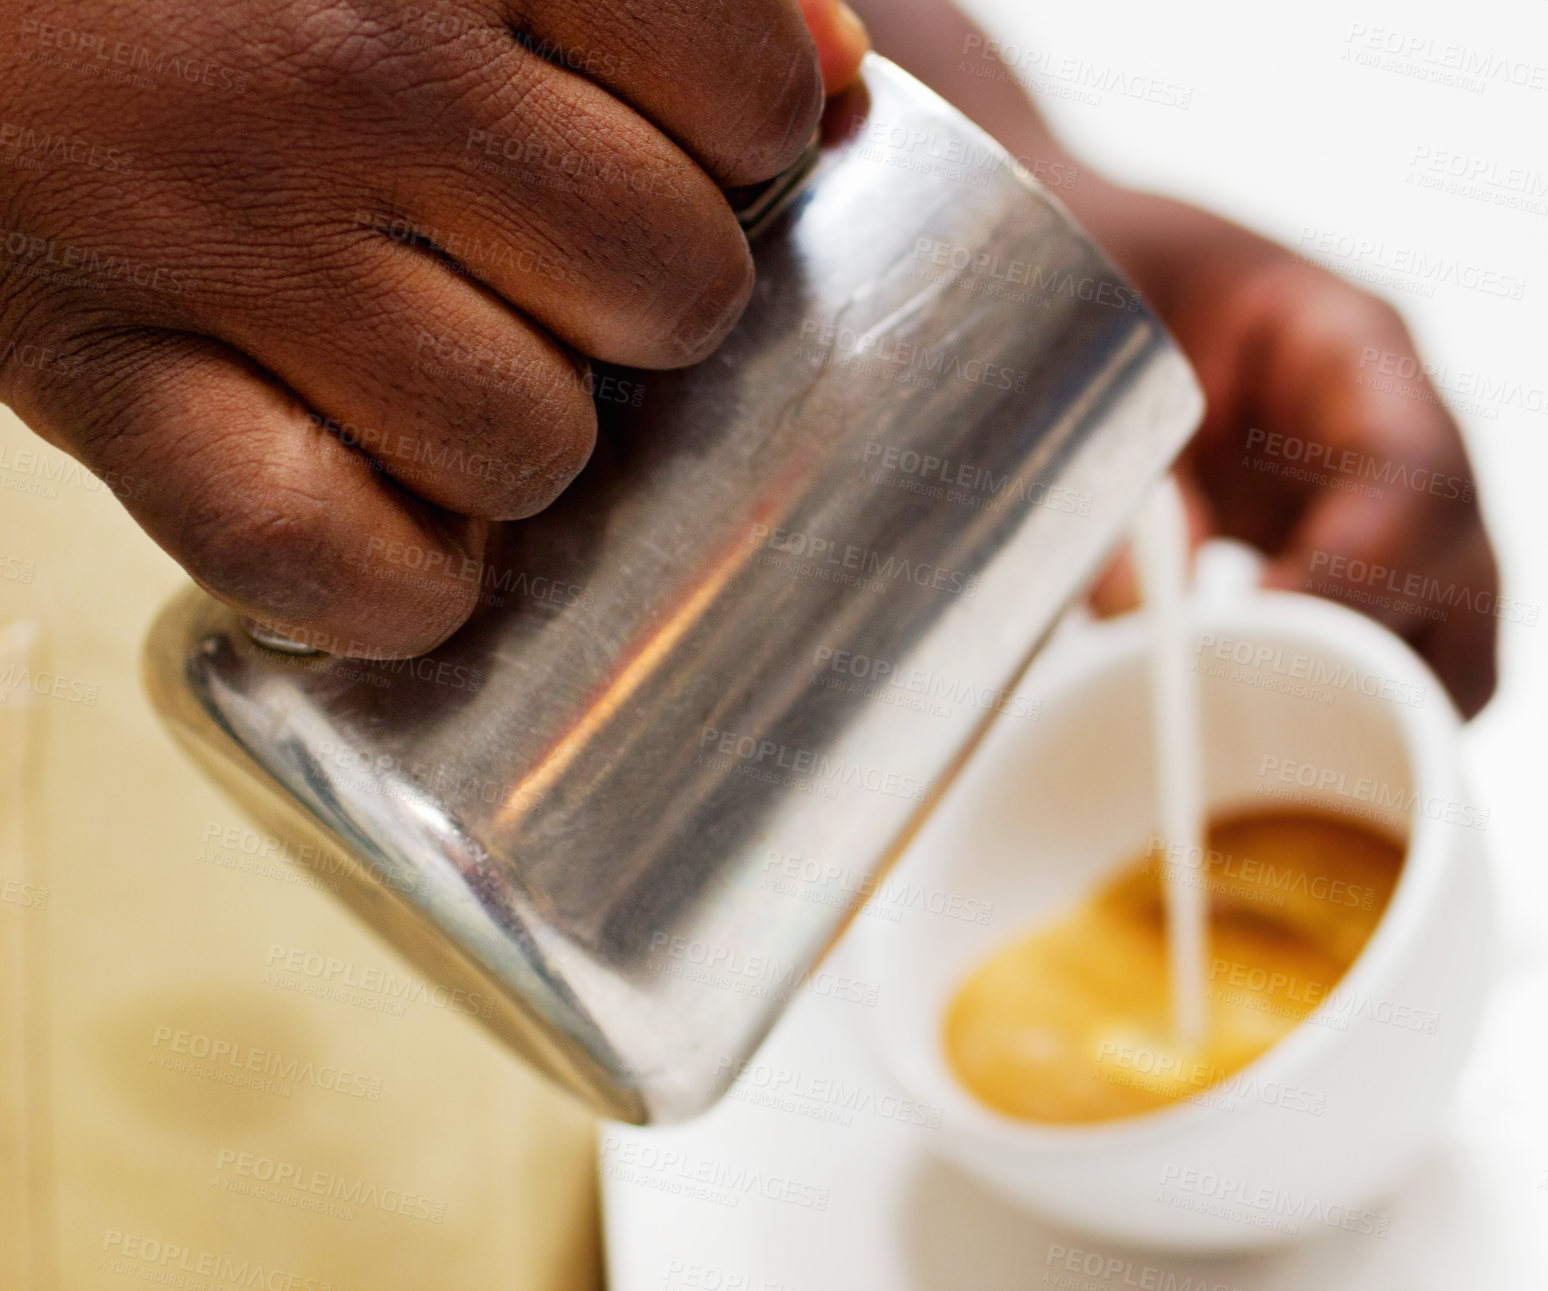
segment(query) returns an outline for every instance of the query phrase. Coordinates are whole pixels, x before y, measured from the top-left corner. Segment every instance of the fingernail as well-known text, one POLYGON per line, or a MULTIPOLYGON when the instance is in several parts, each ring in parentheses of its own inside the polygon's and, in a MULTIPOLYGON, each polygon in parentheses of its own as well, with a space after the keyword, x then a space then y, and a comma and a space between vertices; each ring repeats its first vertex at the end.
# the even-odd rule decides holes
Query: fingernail
POLYGON ((836 33, 848 49, 862 53, 869 48, 870 40, 868 31, 859 15, 847 4, 840 0, 833 0, 832 7, 833 20, 836 33))
POLYGON ((869 34, 862 20, 843 0, 803 0, 803 8, 819 51, 825 90, 830 97, 849 87, 858 76, 861 61, 870 47, 869 34))

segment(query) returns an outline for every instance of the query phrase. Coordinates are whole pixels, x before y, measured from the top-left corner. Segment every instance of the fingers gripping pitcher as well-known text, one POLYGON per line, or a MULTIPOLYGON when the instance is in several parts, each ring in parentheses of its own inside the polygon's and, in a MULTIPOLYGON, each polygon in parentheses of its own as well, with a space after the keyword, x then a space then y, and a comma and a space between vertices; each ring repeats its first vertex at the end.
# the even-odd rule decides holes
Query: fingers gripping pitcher
POLYGON ((487 1024, 537 1066, 612 1117, 643 1123, 688 1118, 714 1101, 798 991, 879 989, 823 979, 818 962, 852 913, 864 883, 805 899, 765 880, 772 866, 875 877, 892 861, 983 733, 1049 627, 1121 533, 1128 515, 1195 428, 1202 401, 1185 360, 1134 290, 1008 154, 933 93, 873 54, 856 89, 830 107, 822 138, 797 170, 756 193, 734 195, 755 245, 757 293, 735 332, 710 360, 685 372, 599 375, 600 447, 577 483, 543 515, 505 527, 480 579, 481 608, 469 624, 425 659, 369 662, 323 655, 271 636, 192 588, 162 612, 147 646, 147 686, 170 729, 198 762, 271 831, 346 859, 346 900, 435 980, 479 994, 487 1024))

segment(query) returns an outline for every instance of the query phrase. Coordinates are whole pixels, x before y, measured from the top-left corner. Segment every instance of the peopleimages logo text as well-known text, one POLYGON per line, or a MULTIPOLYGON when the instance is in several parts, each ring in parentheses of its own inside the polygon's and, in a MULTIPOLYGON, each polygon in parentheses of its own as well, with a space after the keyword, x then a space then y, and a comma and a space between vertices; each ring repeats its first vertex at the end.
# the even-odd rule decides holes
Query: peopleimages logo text
POLYGON ((1540 616, 1540 606, 1521 602, 1484 587, 1448 582, 1417 571, 1404 571, 1379 563, 1324 551, 1314 551, 1309 564, 1311 576, 1326 575, 1333 591, 1342 586, 1376 590, 1418 605, 1426 603, 1433 607, 1455 608, 1534 627, 1540 616))
POLYGON ((1352 775, 1343 769, 1319 766, 1274 755, 1264 755, 1258 773, 1260 781, 1271 780, 1296 788, 1372 806, 1397 817, 1418 817, 1480 830, 1486 828, 1490 813, 1463 802, 1445 799, 1435 795, 1422 795, 1415 789, 1386 783, 1367 776, 1352 775))
POLYGON ((332 1291, 333 1283, 254 1258, 240 1258, 182 1242, 170 1242, 157 1237, 110 1228, 105 1232, 101 1248, 103 1252, 99 1266, 126 1277, 163 1285, 188 1288, 225 1286, 255 1289, 259 1291, 332 1291))
POLYGON ((1331 691, 1345 691, 1409 707, 1423 707, 1427 692, 1423 684, 1411 681, 1401 681, 1322 656, 1250 639, 1201 633, 1196 648, 1200 658, 1272 674, 1331 691))
POLYGON ((797 747, 763 737, 706 726, 701 729, 699 745, 701 753, 814 782, 867 790, 917 802, 924 802, 929 786, 920 778, 880 767, 870 766, 845 758, 833 758, 822 752, 797 747))
POLYGON ((833 356, 841 360, 872 359, 885 371, 912 374, 931 384, 947 376, 971 385, 1020 393, 1027 389, 1031 371, 1010 368, 987 359, 908 341, 884 331, 859 330, 809 319, 802 323, 800 338, 813 344, 813 357, 833 356))
POLYGON ((1060 295, 1106 306, 1120 311, 1137 312, 1142 308, 1141 298, 1135 290, 1112 278, 1086 275, 1078 278, 1061 265, 1046 266, 1014 258, 1006 258, 980 248, 958 245, 938 239, 923 237, 916 240, 914 256, 935 268, 970 274, 976 279, 1029 289, 1031 295, 1048 297, 1060 295))
POLYGON ((978 684, 968 679, 945 676, 917 666, 901 666, 889 660, 823 645, 816 648, 812 659, 816 668, 880 688, 895 689, 932 700, 942 700, 954 708, 964 706, 1035 720, 1041 713, 1041 702, 1023 694, 997 687, 978 684))
POLYGON ((908 583, 970 598, 976 594, 979 578, 961 571, 884 553, 810 532, 790 530, 758 523, 749 530, 749 541, 781 556, 795 559, 799 566, 808 565, 815 571, 827 569, 858 579, 875 580, 881 585, 908 583))

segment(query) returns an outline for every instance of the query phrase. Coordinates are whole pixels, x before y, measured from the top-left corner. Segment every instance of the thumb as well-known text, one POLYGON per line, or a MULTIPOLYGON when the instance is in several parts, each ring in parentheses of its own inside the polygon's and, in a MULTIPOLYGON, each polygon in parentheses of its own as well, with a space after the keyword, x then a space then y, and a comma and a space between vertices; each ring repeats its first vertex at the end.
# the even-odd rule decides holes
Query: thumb
POLYGON ((869 36, 860 18, 843 0, 800 0, 801 7, 818 49, 826 93, 832 96, 847 88, 857 79, 861 61, 870 46, 869 36))

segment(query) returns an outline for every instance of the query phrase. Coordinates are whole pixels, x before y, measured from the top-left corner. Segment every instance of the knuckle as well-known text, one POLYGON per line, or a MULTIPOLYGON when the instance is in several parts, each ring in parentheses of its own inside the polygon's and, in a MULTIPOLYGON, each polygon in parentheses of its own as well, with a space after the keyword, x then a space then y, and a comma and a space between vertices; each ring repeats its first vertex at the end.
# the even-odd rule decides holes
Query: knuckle
POLYGON ((233 469, 222 473, 203 494, 205 499, 189 507, 179 526, 180 557, 196 578, 223 598, 298 621, 308 621, 349 595, 346 564, 350 553, 339 546, 326 502, 261 479, 260 471, 233 469), (224 505, 217 499, 240 499, 224 505))
POLYGON ((1406 331, 1406 325, 1398 308, 1385 299, 1336 274, 1323 271, 1310 284, 1306 298, 1314 311, 1331 319, 1343 319, 1349 329, 1384 335, 1403 335, 1406 331))
POLYGON ((288 21, 272 24, 268 31, 271 58, 284 70, 331 79, 344 76, 356 81, 378 77, 399 46, 395 24, 387 20, 372 20, 361 7, 343 0, 302 0, 289 6, 288 21))
POLYGON ((1270 319, 1301 349, 1339 347, 1346 356, 1358 357, 1361 346, 1373 344, 1409 349, 1413 346, 1402 313, 1385 299, 1320 266, 1284 260, 1250 277, 1243 291, 1243 301, 1250 315, 1270 319))
POLYGON ((754 290, 754 264, 746 239, 718 195, 710 202, 695 205, 689 218, 680 210, 642 212, 637 228, 633 266, 602 277, 611 306, 595 311, 596 340, 586 352, 603 361, 644 368, 675 368, 698 363, 714 350, 739 319, 754 290))
POLYGON ((265 622, 328 642, 332 652, 364 657, 409 657, 433 648, 465 622, 477 604, 477 583, 424 570, 450 570, 457 562, 426 534, 395 542, 366 526, 340 526, 328 501, 296 486, 261 479, 261 471, 234 469, 208 490, 208 496, 243 498, 240 507, 201 506, 190 508, 179 529, 180 560, 204 589, 265 622))
POLYGON ((1406 322, 1398 308, 1386 300, 1366 292, 1360 292, 1360 307, 1363 311, 1365 324, 1375 333, 1407 337, 1407 327, 1406 322))
POLYGON ((740 104, 724 116, 727 124, 713 149, 713 168, 723 184, 744 185, 771 179, 796 161, 816 128, 823 108, 824 94, 820 66, 810 41, 795 42, 781 56, 762 63, 756 74, 735 86, 740 104))
POLYGON ((506 437, 515 441, 509 456, 502 460, 496 486, 473 512, 480 518, 501 521, 525 519, 549 507, 580 473, 591 456, 597 437, 597 413, 587 390, 573 370, 568 370, 551 378, 522 415, 519 435, 506 437))

